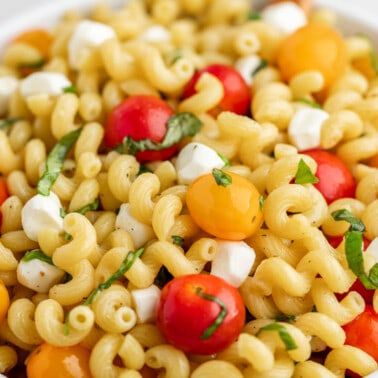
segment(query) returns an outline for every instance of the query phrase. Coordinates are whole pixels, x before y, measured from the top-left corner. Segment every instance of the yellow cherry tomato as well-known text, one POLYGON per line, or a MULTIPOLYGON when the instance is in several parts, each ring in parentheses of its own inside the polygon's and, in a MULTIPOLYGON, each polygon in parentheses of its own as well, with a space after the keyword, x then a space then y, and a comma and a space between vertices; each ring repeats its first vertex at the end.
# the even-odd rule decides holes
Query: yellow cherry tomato
POLYGON ((12 41, 17 43, 21 42, 32 46, 38 50, 39 50, 46 60, 50 57, 50 52, 53 39, 52 35, 47 30, 43 29, 31 29, 25 31, 18 35, 12 41))
POLYGON ((47 343, 43 343, 36 348, 30 355, 27 360, 26 367, 28 378, 44 378, 48 377, 59 378, 92 378, 89 367, 90 350, 79 345, 64 347, 57 347, 47 343))
POLYGON ((377 62, 378 58, 377 56, 367 56, 361 58, 355 59, 352 63, 353 67, 359 71, 369 80, 370 80, 374 79, 377 75, 377 71, 373 64, 374 59, 377 62))
POLYGON ((345 44, 342 38, 337 31, 329 26, 314 23, 308 24, 298 29, 283 40, 278 50, 277 59, 277 64, 284 80, 288 81, 295 75, 302 72, 310 70, 316 70, 322 73, 324 80, 324 89, 326 89, 337 79, 342 75, 346 68, 347 64, 347 54, 345 44))
POLYGON ((251 235, 260 227, 263 217, 260 200, 261 196, 253 184, 245 178, 237 174, 220 171, 223 174, 229 176, 231 182, 228 185, 219 183, 216 174, 220 170, 215 170, 215 172, 201 176, 191 183, 188 188, 186 196, 186 202, 191 216, 201 229, 212 235, 223 239, 234 240, 242 240, 251 235))
POLYGON ((10 304, 10 300, 8 291, 6 287, 2 281, 0 279, 0 325, 5 318, 10 304))

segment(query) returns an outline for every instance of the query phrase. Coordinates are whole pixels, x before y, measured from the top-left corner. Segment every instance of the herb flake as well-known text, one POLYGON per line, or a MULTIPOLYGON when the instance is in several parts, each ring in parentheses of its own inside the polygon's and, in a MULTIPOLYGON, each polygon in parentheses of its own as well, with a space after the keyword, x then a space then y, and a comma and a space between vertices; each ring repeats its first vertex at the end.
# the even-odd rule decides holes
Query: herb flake
POLYGON ((296 184, 313 184, 319 182, 318 178, 314 175, 309 167, 302 158, 301 158, 298 164, 297 173, 296 171, 294 182, 296 184))
POLYGON ((232 183, 232 178, 230 175, 223 171, 219 169, 213 167, 212 174, 218 186, 219 185, 225 187, 226 187, 232 183))

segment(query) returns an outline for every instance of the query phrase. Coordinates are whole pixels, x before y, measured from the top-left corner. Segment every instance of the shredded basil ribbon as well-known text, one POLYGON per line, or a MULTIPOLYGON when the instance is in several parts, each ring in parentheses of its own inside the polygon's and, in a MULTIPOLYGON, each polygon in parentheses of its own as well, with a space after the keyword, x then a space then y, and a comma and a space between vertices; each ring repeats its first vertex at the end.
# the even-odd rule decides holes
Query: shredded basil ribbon
POLYGON ((353 213, 345 209, 341 209, 331 213, 332 217, 337 221, 343 220, 350 224, 350 228, 345 234, 345 252, 348 264, 349 267, 361 282, 367 290, 378 289, 378 263, 375 263, 367 275, 364 268, 363 251, 363 232, 365 231, 365 227, 361 220, 354 217, 353 213))
POLYGON ((216 303, 220 306, 220 311, 217 317, 213 323, 201 334, 200 338, 202 339, 206 339, 210 338, 217 329, 223 322, 228 312, 227 308, 223 301, 217 297, 214 296, 210 294, 204 293, 202 289, 203 288, 199 287, 196 290, 196 294, 202 298, 216 303))
POLYGON ((203 123, 193 114, 189 112, 181 112, 183 113, 178 113, 169 118, 167 122, 167 129, 165 137, 161 143, 155 142, 150 139, 133 140, 131 136, 126 136, 122 142, 116 146, 116 150, 121 153, 134 155, 140 151, 157 151, 168 148, 178 143, 186 136, 194 136, 202 127, 203 123))
POLYGON ((258 334, 262 331, 277 331, 279 335, 280 338, 285 345, 286 350, 293 350, 297 348, 297 346, 294 340, 290 334, 287 330, 282 324, 278 323, 271 323, 259 329, 258 334))
POLYGON ((77 87, 75 85, 71 85, 66 87, 65 87, 62 89, 63 93, 74 93, 74 94, 78 93, 77 87))
POLYGON ((38 249, 33 250, 27 251, 21 259, 23 261, 27 262, 32 260, 37 259, 41 261, 45 262, 51 265, 54 265, 52 260, 51 257, 50 257, 43 253, 43 251, 38 249))
POLYGON ((37 69, 42 68, 45 63, 45 59, 42 58, 42 59, 32 62, 25 63, 21 63, 18 67, 19 69, 23 69, 27 68, 32 69, 37 69))
POLYGON ((268 66, 268 61, 264 59, 262 59, 255 69, 251 72, 250 76, 253 77, 261 70, 266 67, 268 66))
MULTIPOLYGON (((98 209, 99 204, 99 200, 97 197, 93 202, 83 206, 82 207, 78 209, 73 211, 73 212, 78 213, 83 215, 85 214, 89 211, 93 211, 98 209)), ((67 213, 62 207, 60 210, 60 215, 63 219, 67 214, 67 213)))
POLYGON ((78 138, 81 132, 81 127, 65 135, 53 148, 49 154, 46 161, 45 170, 37 185, 37 192, 42 195, 48 196, 51 188, 54 183, 58 177, 62 169, 64 161, 69 151, 78 138))
POLYGON ((8 127, 18 121, 22 120, 22 118, 18 117, 11 117, 13 118, 9 118, 1 122, 0 123, 0 130, 6 129, 8 127))
POLYGON ((320 180, 314 175, 309 167, 302 158, 301 158, 298 164, 297 173, 296 171, 294 183, 297 184, 311 184, 316 183, 320 180))
POLYGON ((312 100, 305 98, 300 98, 296 100, 299 102, 301 102, 306 104, 314 108, 320 109, 323 107, 320 104, 313 100, 312 100))
POLYGON ((182 246, 184 242, 184 238, 178 235, 173 235, 171 236, 173 244, 180 246, 182 246))
POLYGON ((213 167, 212 174, 217 184, 218 185, 226 187, 232 183, 232 177, 228 174, 221 170, 213 167))
POLYGON ((141 248, 135 251, 130 251, 122 262, 118 270, 105 281, 98 285, 92 292, 84 302, 85 305, 88 305, 92 303, 96 295, 101 291, 109 288, 112 284, 114 282, 123 276, 132 266, 137 259, 137 258, 141 256, 144 251, 144 248, 141 248))

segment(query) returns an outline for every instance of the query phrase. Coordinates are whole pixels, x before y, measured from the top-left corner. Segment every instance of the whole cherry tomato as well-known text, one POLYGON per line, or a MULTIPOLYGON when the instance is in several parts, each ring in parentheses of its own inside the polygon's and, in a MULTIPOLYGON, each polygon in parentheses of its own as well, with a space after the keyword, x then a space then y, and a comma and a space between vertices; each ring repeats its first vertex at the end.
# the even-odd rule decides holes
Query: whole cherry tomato
POLYGON ((8 291, 6 287, 2 281, 0 279, 0 325, 5 318, 10 304, 10 300, 8 291))
POLYGON ((352 174, 343 161, 334 154, 324 150, 317 149, 303 151, 301 152, 312 157, 317 162, 317 170, 315 174, 319 181, 319 182, 313 185, 322 193, 328 204, 329 204, 337 199, 348 197, 355 198, 356 183, 352 174))
POLYGON ((224 95, 218 106, 209 112, 216 117, 221 111, 229 111, 243 115, 247 113, 250 107, 251 96, 250 95, 250 90, 244 79, 236 69, 231 66, 222 64, 212 64, 195 72, 192 78, 187 85, 183 93, 183 98, 189 97, 196 93, 195 86, 201 75, 206 72, 211 74, 218 78, 223 85, 224 91, 224 95))
POLYGON ((324 78, 324 87, 327 88, 337 79, 342 75, 346 68, 347 64, 347 55, 344 41, 334 28, 316 23, 312 23, 301 27, 284 39, 279 48, 277 56, 277 64, 284 80, 288 81, 294 76, 299 73, 310 70, 315 70, 321 72, 324 78))
POLYGON ((208 274, 194 274, 174 278, 163 287, 157 309, 157 325, 168 342, 179 349, 187 353, 208 355, 219 352, 231 344, 239 336, 245 321, 245 309, 242 298, 238 290, 219 277, 208 274))
MULTIPOLYGON (((353 284, 348 291, 348 292, 340 294, 336 294, 336 295, 338 299, 339 300, 343 299, 350 291, 355 291, 359 293, 364 299, 366 304, 370 304, 372 303, 375 290, 367 289, 358 278, 356 280, 353 284)), ((328 241, 331 246, 335 248, 337 248, 342 241, 343 240, 343 236, 334 236, 332 237, 328 237, 328 241)), ((363 238, 363 249, 366 250, 370 243, 370 240, 363 238)))
POLYGON ((61 378, 91 378, 92 376, 89 367, 90 350, 79 345, 64 347, 57 347, 47 343, 43 343, 36 348, 29 356, 26 363, 27 377, 30 378, 44 378, 48 377, 61 378))
MULTIPOLYGON (((0 206, 9 196, 9 195, 5 179, 1 177, 0 178, 0 206)), ((1 226, 2 215, 1 210, 0 213, 0 224, 1 226)))
POLYGON ((366 305, 365 310, 359 315, 349 323, 343 326, 346 335, 346 339, 345 344, 354 346, 364 351, 369 354, 378 362, 378 314, 374 310, 373 306, 369 305, 366 305))
POLYGON ((199 177, 190 184, 187 190, 186 198, 186 202, 190 215, 200 228, 212 235, 222 239, 233 240, 242 240, 251 235, 260 227, 263 217, 261 206, 261 197, 258 191, 252 183, 245 178, 237 174, 231 173, 221 173, 224 171, 214 170, 213 172, 199 177), (225 174, 228 182, 224 183, 219 183, 218 172, 220 175, 225 174))
MULTIPOLYGON (((104 140, 106 147, 113 148, 122 142, 127 135, 136 141, 144 139, 148 139, 154 142, 162 142, 167 132, 167 122, 170 117, 174 115, 174 110, 164 101, 157 97, 150 95, 136 95, 127 98, 123 101, 110 112, 105 123, 105 131, 104 140)), ((170 147, 156 151, 149 150, 136 152, 136 158, 142 162, 146 161, 167 160, 177 151, 177 144, 170 147)))

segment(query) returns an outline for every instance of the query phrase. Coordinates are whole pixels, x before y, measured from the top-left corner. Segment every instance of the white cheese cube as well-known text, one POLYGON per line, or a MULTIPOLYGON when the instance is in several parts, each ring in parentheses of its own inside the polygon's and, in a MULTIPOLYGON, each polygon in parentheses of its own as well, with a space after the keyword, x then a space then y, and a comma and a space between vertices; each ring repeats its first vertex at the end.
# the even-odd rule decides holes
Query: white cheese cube
POLYGON ((131 294, 135 308, 135 309, 139 323, 144 323, 154 321, 156 317, 156 309, 160 298, 160 294, 161 290, 155 285, 151 285, 150 287, 144 289, 140 289, 132 290, 131 294))
POLYGON ((101 45, 105 41, 116 37, 116 33, 111 27, 99 22, 92 21, 88 20, 84 20, 79 22, 74 31, 68 43, 68 53, 69 63, 71 68, 75 69, 79 68, 82 53, 88 51, 86 50, 91 49, 101 45))
POLYGON ((250 55, 244 56, 236 60, 234 66, 238 71, 244 79, 245 81, 248 85, 252 85, 253 81, 253 74, 256 69, 261 65, 262 61, 262 59, 257 55, 254 54, 250 55))
POLYGON ((377 370, 373 372, 368 375, 363 377, 364 378, 378 378, 378 370, 377 370))
POLYGON ((159 25, 152 25, 146 29, 140 34, 139 39, 140 39, 146 42, 152 42, 150 43, 159 42, 169 42, 171 39, 171 34, 169 30, 163 26, 159 25))
POLYGON ((17 88, 19 84, 19 80, 16 78, 12 76, 2 76, 4 77, 0 77, 0 116, 4 115, 7 111, 9 106, 9 102, 11 97, 17 88))
POLYGON ((224 167, 225 163, 215 150, 203 144, 194 142, 188 144, 182 149, 178 155, 175 165, 177 172, 179 184, 189 184, 200 176, 211 172, 213 168, 220 168, 224 167))
POLYGON ((23 228, 28 238, 35 241, 38 241, 38 234, 46 228, 53 228, 59 231, 63 231, 63 219, 60 214, 60 210, 62 206, 58 197, 54 193, 50 191, 49 196, 46 196, 38 194, 34 196, 26 202, 21 212, 21 219, 23 228))
POLYGON ((126 230, 130 235, 132 239, 135 249, 142 247, 146 242, 155 237, 155 234, 152 227, 146 224, 142 223, 135 219, 131 213, 129 204, 122 204, 116 218, 116 228, 120 228, 126 230))
POLYGON ((261 16, 263 20, 270 24, 279 29, 283 32, 289 34, 293 32, 297 29, 307 24, 307 18, 305 13, 303 9, 297 4, 291 1, 288 1, 269 5, 263 8, 261 12, 261 16))
POLYGON ((291 120, 288 127, 288 135, 290 140, 300 152, 309 149, 319 147, 320 143, 321 128, 325 120, 329 118, 329 114, 325 110, 309 107, 304 107, 297 110, 291 120))
POLYGON ((37 259, 31 259, 33 260, 25 261, 21 260, 17 267, 17 278, 20 283, 24 286, 33 290, 39 293, 47 293, 52 286, 58 283, 64 278, 65 272, 61 269, 44 261, 37 259))
POLYGON ((45 94, 53 96, 57 96, 63 93, 63 89, 71 86, 72 84, 70 80, 64 75, 60 73, 54 72, 36 72, 31 74, 22 80, 20 86, 20 90, 23 97, 26 98, 32 95, 39 94, 45 94))
POLYGON ((212 261, 210 273, 222 278, 235 287, 239 287, 245 280, 249 274, 256 257, 255 250, 246 243, 242 241, 233 241, 219 240, 218 238, 217 243, 218 249, 214 260, 212 261))

